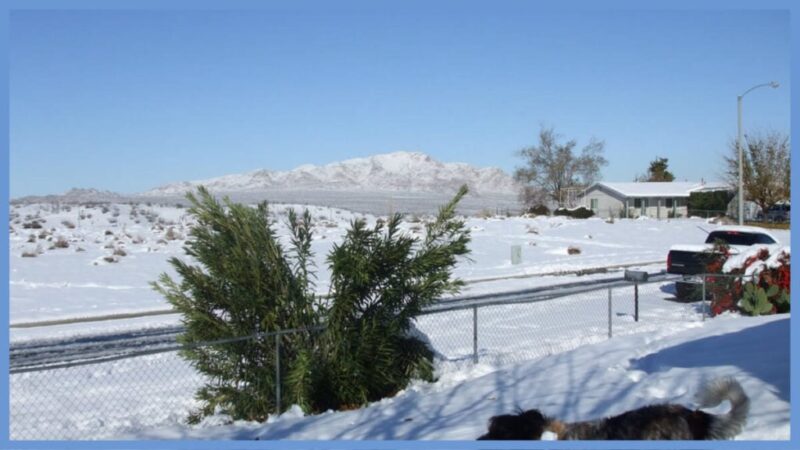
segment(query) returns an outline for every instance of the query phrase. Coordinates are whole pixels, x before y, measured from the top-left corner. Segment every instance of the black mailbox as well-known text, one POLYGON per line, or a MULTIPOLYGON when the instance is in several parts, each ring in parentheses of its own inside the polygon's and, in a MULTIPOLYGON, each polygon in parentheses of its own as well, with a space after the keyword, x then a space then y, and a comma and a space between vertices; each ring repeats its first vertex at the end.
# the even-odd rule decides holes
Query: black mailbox
POLYGON ((626 281, 639 282, 646 282, 648 279, 648 274, 646 271, 630 270, 625 270, 624 274, 624 278, 626 281))

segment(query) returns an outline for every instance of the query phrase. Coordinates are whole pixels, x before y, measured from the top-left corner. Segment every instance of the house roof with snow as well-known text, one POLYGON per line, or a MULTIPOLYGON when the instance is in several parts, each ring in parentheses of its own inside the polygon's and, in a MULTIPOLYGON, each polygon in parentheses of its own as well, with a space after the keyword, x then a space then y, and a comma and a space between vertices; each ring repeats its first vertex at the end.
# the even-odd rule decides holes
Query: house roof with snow
POLYGON ((730 188, 726 183, 720 182, 596 182, 584 191, 584 195, 592 190, 597 188, 611 190, 625 197, 689 197, 690 193, 695 192, 704 192, 722 190, 729 190, 730 188))

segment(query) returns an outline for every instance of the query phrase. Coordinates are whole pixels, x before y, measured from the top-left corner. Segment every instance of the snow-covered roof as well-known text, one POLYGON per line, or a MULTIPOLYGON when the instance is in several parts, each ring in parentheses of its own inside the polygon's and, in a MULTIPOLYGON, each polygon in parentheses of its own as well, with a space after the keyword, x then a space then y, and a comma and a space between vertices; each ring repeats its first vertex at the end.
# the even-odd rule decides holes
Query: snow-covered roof
POLYGON ((698 182, 598 182, 587 188, 586 193, 597 187, 603 187, 617 192, 626 197, 689 197, 691 192, 700 191, 708 191, 729 189, 727 185, 721 182, 708 182, 704 183, 698 182))

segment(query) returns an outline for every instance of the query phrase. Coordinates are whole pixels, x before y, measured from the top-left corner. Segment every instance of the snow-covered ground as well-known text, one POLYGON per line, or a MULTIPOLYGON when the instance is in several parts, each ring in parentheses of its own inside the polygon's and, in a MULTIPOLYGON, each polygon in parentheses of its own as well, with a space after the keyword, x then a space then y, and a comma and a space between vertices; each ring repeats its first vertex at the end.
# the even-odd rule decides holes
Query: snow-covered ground
MULTIPOLYGON (((182 247, 192 221, 185 208, 142 204, 134 205, 58 206, 49 204, 13 205, 10 212, 10 315, 12 324, 27 322, 168 309, 167 302, 148 285, 163 272, 174 273, 166 260, 173 256, 185 258, 182 247), (43 228, 24 228, 37 220, 43 228)), ((575 220, 560 217, 546 218, 469 217, 467 222, 472 234, 470 261, 461 261, 454 273, 465 281, 552 273, 621 264, 640 263, 654 270, 663 269, 669 247, 674 244, 703 242, 707 230, 717 227, 701 219, 657 220, 617 220, 611 224, 599 219, 575 220), (511 245, 522 246, 522 263, 511 265, 511 245), (580 254, 567 254, 568 247, 578 247, 580 254)), ((325 259, 333 243, 341 239, 350 221, 357 217, 376 218, 343 210, 310 206, 310 211, 316 223, 313 247, 318 275, 317 289, 321 294, 327 292, 329 277, 325 259)), ((464 293, 505 291, 558 282, 555 278, 534 278, 470 284, 464 293)), ((285 217, 286 205, 274 205, 275 224, 280 233, 286 234, 285 217)), ((409 233, 422 234, 424 217, 413 217, 403 225, 409 233)), ((790 232, 777 230, 776 235, 783 245, 790 246, 790 232)))
MULTIPOLYGON (((548 347, 536 326, 515 330, 514 349, 500 348, 492 338, 481 344, 481 361, 475 365, 465 358, 452 364, 438 364, 437 383, 414 383, 395 397, 382 400, 359 410, 306 416, 296 407, 264 423, 230 422, 223 416, 213 416, 196 426, 185 425, 185 417, 196 404, 191 396, 203 380, 174 352, 68 369, 11 375, 11 435, 13 439, 362 439, 427 439, 470 440, 485 432, 486 422, 492 415, 511 412, 518 408, 539 408, 547 414, 567 420, 583 420, 614 414, 651 403, 674 402, 695 406, 692 395, 704 381, 719 376, 732 376, 741 382, 753 402, 747 425, 738 439, 789 439, 789 317, 781 316, 751 318, 728 315, 704 321, 688 306, 665 301, 650 295, 643 302, 639 325, 627 314, 615 321, 615 336, 610 339, 578 324, 561 348, 548 347), (524 347, 541 348, 547 357, 518 352, 519 361, 510 363, 497 358, 524 347)), ((423 323, 421 328, 432 336, 435 350, 455 358, 467 352, 445 334, 456 335, 457 321, 442 334, 442 328, 423 323)), ((541 311, 506 311, 522 321, 536 317, 541 311)), ((517 324, 500 321, 501 335, 517 324)), ((725 412, 727 404, 709 412, 725 412)), ((564 318, 552 314, 547 320, 564 318)))
MULTIPOLYGON (((614 290, 612 339, 607 338, 608 292, 601 291, 539 303, 479 309, 479 364, 472 364, 472 312, 455 312, 421 317, 418 324, 441 357, 437 364, 438 382, 414 384, 394 398, 354 411, 304 417, 295 409, 264 424, 246 423, 225 424, 225 418, 216 416, 193 428, 183 423, 187 413, 195 404, 192 396, 203 380, 174 352, 74 368, 12 375, 11 380, 11 434, 13 439, 88 438, 339 439, 473 439, 485 430, 486 420, 492 415, 532 406, 565 420, 585 419, 616 413, 658 400, 691 404, 691 395, 703 380, 716 375, 735 375, 753 400, 752 414, 741 439, 787 439, 789 435, 789 317, 749 318, 728 315, 703 322, 698 305, 671 302, 671 284, 659 283, 641 287, 640 321, 634 322, 631 289, 614 290)), ((11 207, 10 256, 11 322, 16 323, 167 309, 169 305, 148 286, 162 272, 172 273, 167 258, 183 256, 182 245, 191 221, 185 209, 146 204, 64 208, 40 204, 11 207), (37 219, 43 219, 42 229, 23 228, 37 219), (66 249, 54 244, 61 239, 67 243, 66 249)), ((664 220, 615 220, 612 224, 598 219, 470 217, 466 223, 472 231, 472 261, 459 263, 455 275, 471 281, 465 293, 496 292, 610 276, 606 274, 576 276, 517 277, 634 263, 653 271, 663 269, 670 245, 701 242, 717 226, 700 219, 664 220), (522 245, 522 264, 511 265, 510 246, 522 245), (568 255, 567 247, 578 247, 581 253, 568 255), (512 277, 484 283, 479 280, 512 277)), ((11 329, 12 342, 178 323, 177 314, 124 320, 11 329)), ((324 260, 333 243, 341 238, 350 220, 363 215, 330 208, 310 207, 317 224, 315 246, 319 292, 326 292, 329 276, 324 260)), ((283 234, 285 205, 274 206, 276 225, 283 234)), ((404 224, 408 233, 419 233, 423 224, 413 221, 404 224)), ((790 231, 773 232, 784 245, 790 245, 790 231)))
MULTIPOLYGON (((556 355, 502 368, 478 365, 467 372, 455 372, 434 384, 414 384, 394 398, 381 401, 356 411, 328 413, 306 417, 298 409, 269 420, 267 424, 241 423, 220 427, 170 427, 130 436, 152 438, 255 439, 418 439, 471 440, 485 432, 487 420, 493 415, 513 412, 518 408, 538 408, 546 414, 568 421, 584 420, 616 414, 652 403, 674 402, 696 407, 693 396, 703 382, 719 376, 733 376, 742 384, 752 403, 747 425, 737 440, 789 439, 789 317, 748 318, 724 317, 677 333, 663 332, 641 333, 582 347, 556 355)), ((723 413, 727 411, 725 404, 708 412, 723 413)))

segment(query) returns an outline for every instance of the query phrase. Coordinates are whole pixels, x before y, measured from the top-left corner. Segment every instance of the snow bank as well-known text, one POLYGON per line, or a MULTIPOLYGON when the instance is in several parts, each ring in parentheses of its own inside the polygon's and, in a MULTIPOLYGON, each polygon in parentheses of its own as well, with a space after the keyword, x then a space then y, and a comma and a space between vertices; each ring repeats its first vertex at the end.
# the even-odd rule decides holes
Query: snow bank
MULTIPOLYGON (((349 439, 382 440, 387 439, 472 440, 486 431, 486 421, 493 415, 511 412, 518 408, 540 408, 544 413, 569 421, 583 420, 616 414, 651 403, 673 402, 695 407, 694 394, 705 381, 719 376, 733 376, 740 382, 751 399, 752 406, 746 427, 737 440, 788 440, 790 432, 789 412, 789 318, 785 316, 746 318, 734 315, 723 315, 698 327, 665 337, 664 332, 630 335, 533 361, 506 367, 454 385, 416 384, 392 399, 386 399, 359 410, 304 416, 293 410, 264 424, 244 423, 212 427, 171 427, 127 436, 131 438, 164 439, 349 439)), ((708 412, 725 413, 725 405, 708 412)))

